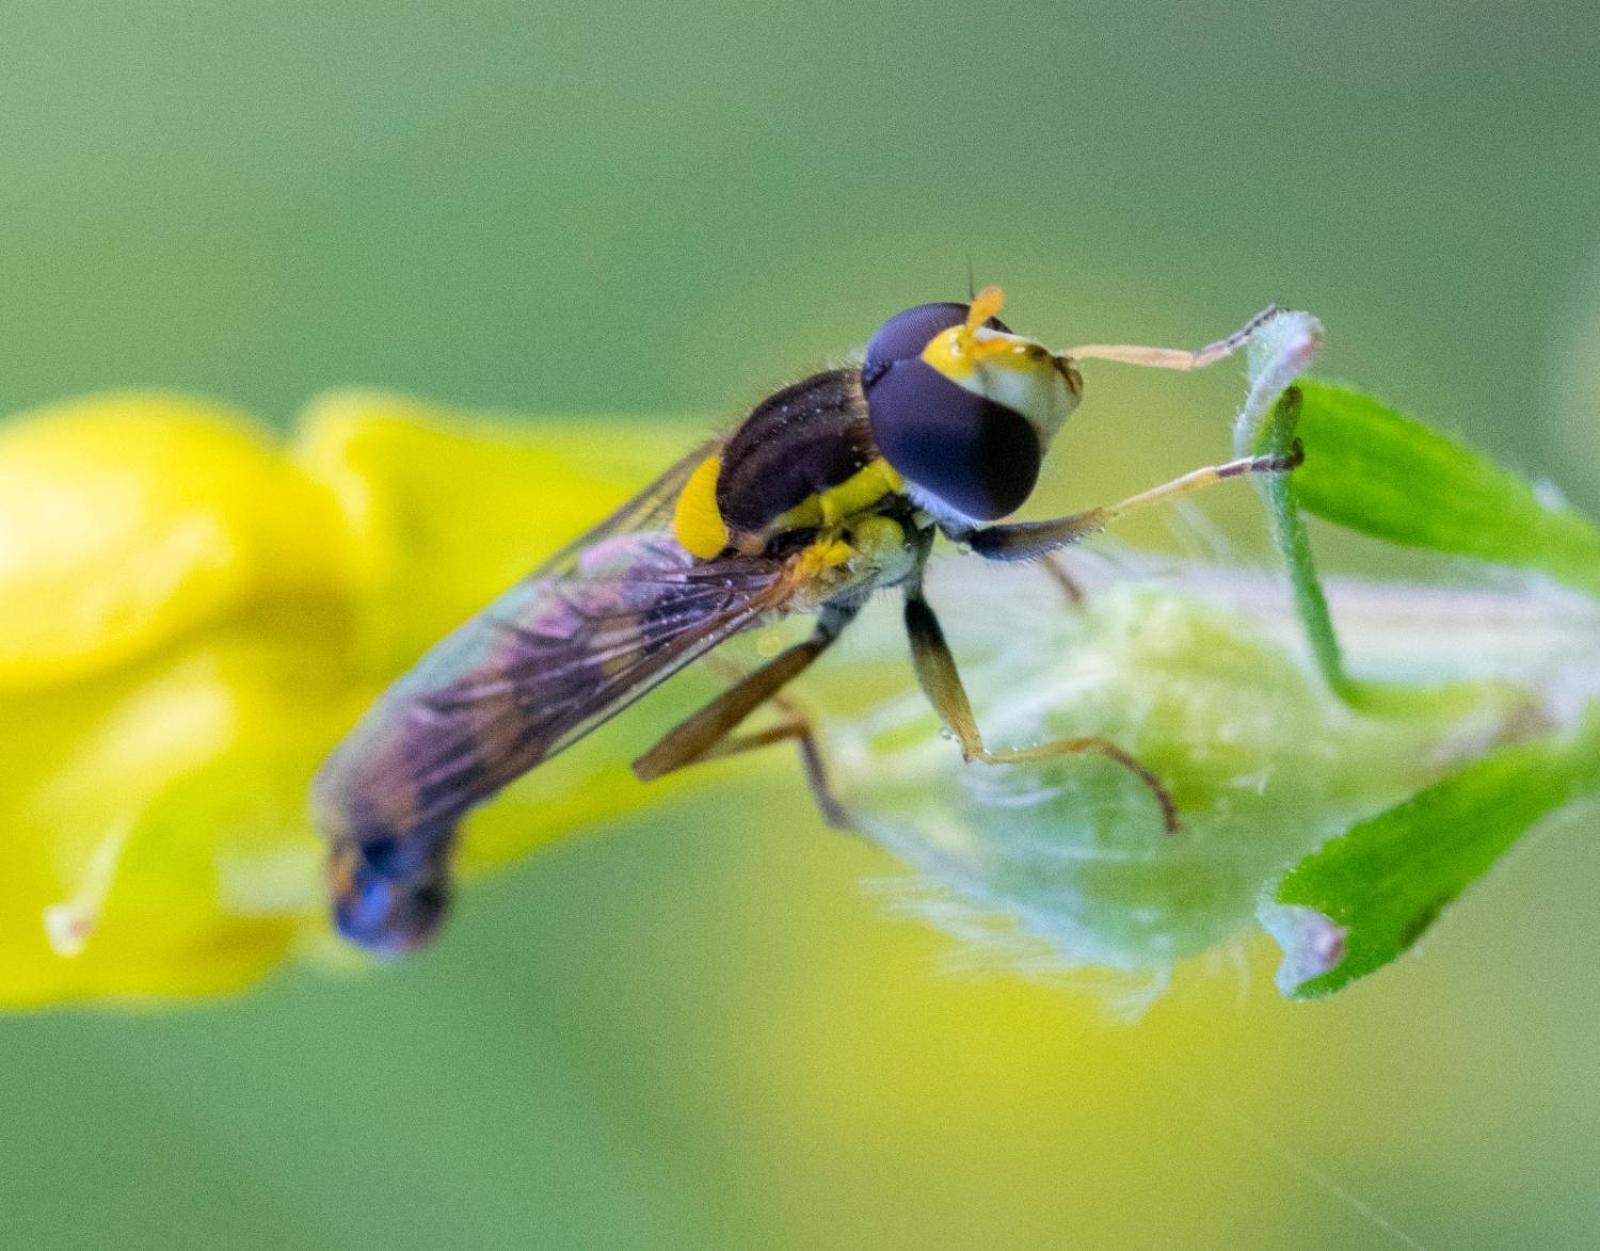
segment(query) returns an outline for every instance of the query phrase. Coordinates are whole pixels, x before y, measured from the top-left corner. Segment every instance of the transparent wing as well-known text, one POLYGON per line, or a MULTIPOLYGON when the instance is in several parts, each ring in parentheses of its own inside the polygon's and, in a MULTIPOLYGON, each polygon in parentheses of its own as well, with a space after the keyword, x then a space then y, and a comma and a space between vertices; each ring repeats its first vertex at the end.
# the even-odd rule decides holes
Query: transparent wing
POLYGON ((725 441, 725 436, 719 436, 703 443, 685 455, 605 519, 566 544, 538 566, 529 576, 535 578, 569 573, 576 567, 581 556, 607 539, 623 535, 667 530, 679 494, 695 469, 725 441))
POLYGON ((698 563, 665 533, 607 533, 557 566, 538 571, 441 643, 383 697, 325 766, 318 782, 318 804, 330 832, 356 838, 394 837, 446 823, 587 733, 710 649, 789 604, 795 586, 782 561, 741 557, 698 563))

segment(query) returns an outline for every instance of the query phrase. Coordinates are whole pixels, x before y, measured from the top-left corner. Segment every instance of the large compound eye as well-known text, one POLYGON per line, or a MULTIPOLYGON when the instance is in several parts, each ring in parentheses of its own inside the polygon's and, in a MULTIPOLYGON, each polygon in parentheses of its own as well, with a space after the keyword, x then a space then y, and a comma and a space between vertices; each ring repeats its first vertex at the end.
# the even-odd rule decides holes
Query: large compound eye
MULTIPOLYGON (((955 302, 942 302, 919 305, 894 315, 877 331, 867 346, 863 375, 869 385, 895 362, 917 358, 937 334, 966 322, 969 305, 955 302)), ((1009 329, 997 318, 990 318, 985 324, 990 328, 1010 333, 1009 329)))
POLYGON ((989 521, 1011 514, 1025 502, 1037 481, 1043 459, 1039 439, 1032 425, 1019 413, 963 387, 918 358, 892 363, 867 389, 869 417, 875 441, 888 463, 908 480, 969 519, 989 521))

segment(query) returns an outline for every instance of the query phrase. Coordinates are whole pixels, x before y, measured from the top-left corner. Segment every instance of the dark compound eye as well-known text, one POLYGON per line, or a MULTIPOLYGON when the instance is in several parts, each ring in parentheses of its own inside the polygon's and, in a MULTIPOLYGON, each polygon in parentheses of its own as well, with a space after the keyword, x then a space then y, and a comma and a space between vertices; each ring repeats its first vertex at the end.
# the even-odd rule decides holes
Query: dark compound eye
POLYGON ((901 475, 962 514, 976 520, 994 520, 1016 511, 1031 494, 1041 467, 1042 455, 1037 433, 1021 414, 964 388, 918 358, 891 363, 866 390, 871 428, 880 452, 901 475))
MULTIPOLYGON (((968 315, 969 304, 953 302, 940 302, 919 305, 896 314, 883 324, 868 344, 863 371, 864 378, 869 384, 893 363, 917 358, 932 339, 941 332, 964 323, 968 315)), ((992 318, 985 325, 1009 333, 1009 328, 997 318, 992 318)))

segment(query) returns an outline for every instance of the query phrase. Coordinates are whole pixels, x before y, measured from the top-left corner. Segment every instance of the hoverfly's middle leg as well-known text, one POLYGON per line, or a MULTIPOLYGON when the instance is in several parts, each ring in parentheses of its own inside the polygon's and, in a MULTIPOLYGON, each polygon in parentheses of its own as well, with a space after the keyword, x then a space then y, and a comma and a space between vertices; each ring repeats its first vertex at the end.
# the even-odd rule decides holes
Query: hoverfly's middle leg
POLYGON ((812 637, 792 646, 736 682, 715 699, 668 732, 633 764, 635 775, 645 782, 693 764, 791 740, 796 742, 809 783, 825 821, 834 828, 851 828, 847 814, 832 794, 811 719, 804 711, 780 695, 783 688, 807 669, 832 644, 859 609, 828 606, 822 610, 812 637), (739 725, 764 704, 775 703, 784 717, 777 725, 745 734, 735 734, 739 725))
POLYGON ((1168 833, 1176 833, 1179 827, 1176 806, 1169 792, 1156 776, 1134 756, 1105 738, 1088 736, 1060 739, 1027 748, 992 750, 985 745, 961 677, 936 615, 918 589, 907 589, 905 619, 911 645, 914 667, 920 684, 946 728, 957 739, 965 759, 988 764, 1013 764, 1045 759, 1061 755, 1088 753, 1102 754, 1134 775, 1152 793, 1160 808, 1163 824, 1168 833))

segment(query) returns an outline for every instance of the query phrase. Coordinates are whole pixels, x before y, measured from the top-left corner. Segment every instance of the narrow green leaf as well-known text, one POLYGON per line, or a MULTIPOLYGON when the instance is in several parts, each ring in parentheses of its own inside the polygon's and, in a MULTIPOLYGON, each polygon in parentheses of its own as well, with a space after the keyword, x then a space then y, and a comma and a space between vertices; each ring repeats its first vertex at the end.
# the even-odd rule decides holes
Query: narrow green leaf
POLYGON ((1464 444, 1403 416, 1366 395, 1320 382, 1303 381, 1299 432, 1308 452, 1305 464, 1293 475, 1299 504, 1315 515, 1396 544, 1425 548, 1540 571, 1586 593, 1600 596, 1600 529, 1575 509, 1542 499, 1532 485, 1464 444))
POLYGON ((1600 721, 1597 717, 1577 737, 1504 747, 1466 766, 1400 804, 1357 824, 1298 863, 1280 882, 1273 903, 1263 907, 1262 922, 1286 951, 1278 985, 1291 998, 1311 998, 1328 994, 1388 963, 1416 942, 1446 906, 1542 818, 1584 794, 1600 789, 1600 721))

